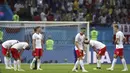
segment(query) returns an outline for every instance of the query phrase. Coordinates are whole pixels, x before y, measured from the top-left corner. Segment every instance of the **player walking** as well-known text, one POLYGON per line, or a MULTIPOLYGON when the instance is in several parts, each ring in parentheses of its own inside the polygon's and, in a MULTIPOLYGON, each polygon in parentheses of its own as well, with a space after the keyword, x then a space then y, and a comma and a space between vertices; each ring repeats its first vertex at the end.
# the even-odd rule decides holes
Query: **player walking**
POLYGON ((11 52, 12 56, 14 59, 14 68, 15 72, 16 70, 20 71, 24 71, 25 70, 21 69, 21 60, 20 56, 25 49, 29 50, 29 44, 26 42, 21 42, 14 44, 11 48, 11 52), (20 51, 20 52, 19 53, 19 51, 20 51), (17 67, 18 67, 18 68, 17 69, 17 67))
POLYGON ((117 60, 117 57, 120 57, 121 60, 124 67, 125 68, 121 71, 128 71, 128 70, 125 59, 124 60, 123 53, 123 47, 124 49, 123 43, 126 39, 125 40, 124 34, 120 31, 119 30, 119 26, 118 25, 114 25, 113 28, 116 34, 116 38, 115 41, 116 45, 116 49, 114 53, 114 57, 111 67, 106 70, 108 70, 112 71, 114 68, 115 64, 117 60))
POLYGON ((19 42, 17 41, 19 40, 8 40, 2 43, 2 53, 4 56, 4 61, 6 70, 7 69, 12 69, 13 68, 11 64, 10 50, 11 46, 19 42))
POLYGON ((81 28, 81 32, 76 35, 75 40, 75 49, 77 57, 77 60, 75 64, 73 69, 72 70, 72 71, 77 72, 78 72, 76 69, 78 66, 79 63, 82 69, 82 72, 87 72, 89 71, 85 70, 83 60, 83 50, 85 50, 84 45, 83 47, 84 43, 85 36, 84 33, 85 33, 84 28, 81 28))
POLYGON ((39 26, 35 28, 35 32, 32 37, 33 41, 33 51, 35 54, 35 59, 34 57, 30 65, 31 70, 32 68, 33 63, 37 60, 37 70, 43 70, 40 68, 41 62, 41 60, 40 59, 42 55, 43 51, 43 45, 42 47, 43 43, 43 37, 41 33, 41 26, 40 28, 39 26))
POLYGON ((106 45, 98 41, 94 40, 89 40, 86 38, 84 42, 84 43, 89 44, 90 44, 90 45, 96 53, 97 55, 97 66, 98 67, 94 68, 94 70, 101 69, 101 58, 104 54, 105 56, 106 49, 106 45))

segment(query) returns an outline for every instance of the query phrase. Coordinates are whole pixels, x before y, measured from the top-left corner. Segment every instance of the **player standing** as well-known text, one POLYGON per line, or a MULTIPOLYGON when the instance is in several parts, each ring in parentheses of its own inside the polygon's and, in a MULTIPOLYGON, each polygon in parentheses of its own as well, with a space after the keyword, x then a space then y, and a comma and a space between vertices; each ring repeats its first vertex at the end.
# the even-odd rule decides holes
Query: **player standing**
POLYGON ((33 51, 35 54, 35 59, 34 57, 30 65, 31 70, 32 68, 33 63, 37 60, 37 70, 43 70, 40 68, 41 62, 41 60, 40 59, 42 55, 43 51, 43 37, 41 33, 41 27, 39 26, 35 28, 35 32, 32 37, 33 41, 32 46, 33 44, 33 51))
POLYGON ((21 60, 20 56, 25 49, 29 50, 29 44, 26 42, 21 42, 14 44, 11 48, 11 52, 12 56, 14 59, 14 68, 15 72, 16 70, 20 71, 24 71, 25 70, 21 69, 21 60), (20 52, 19 53, 19 51, 20 51, 20 52), (18 67, 18 68, 17 69, 17 67, 18 67))
POLYGON ((105 56, 106 49, 106 45, 98 41, 94 40, 89 40, 86 38, 84 42, 84 43, 89 44, 90 44, 90 45, 96 53, 97 55, 97 66, 98 67, 94 68, 94 70, 101 69, 101 58, 104 54, 105 56))
POLYGON ((11 46, 19 42, 18 40, 8 40, 2 43, 2 53, 4 56, 4 61, 6 70, 7 69, 12 69, 13 68, 11 64, 10 51, 11 46))
POLYGON ((124 60, 123 53, 123 47, 124 49, 123 42, 127 39, 123 36, 125 35, 120 31, 119 30, 119 26, 118 25, 114 25, 113 28, 116 34, 116 38, 115 41, 116 45, 116 49, 114 53, 114 57, 111 67, 106 70, 108 70, 112 71, 114 68, 115 64, 117 60, 117 57, 120 57, 121 60, 124 67, 125 68, 121 71, 128 71, 128 70, 125 59, 124 60))
POLYGON ((81 32, 76 35, 75 40, 75 49, 77 57, 77 60, 75 64, 73 69, 71 70, 77 72, 78 72, 76 69, 78 66, 79 63, 82 69, 82 72, 87 72, 89 71, 85 70, 83 61, 83 57, 84 53, 83 55, 83 50, 85 50, 84 45, 83 47, 84 43, 85 36, 84 33, 85 33, 84 28, 81 28, 81 32))

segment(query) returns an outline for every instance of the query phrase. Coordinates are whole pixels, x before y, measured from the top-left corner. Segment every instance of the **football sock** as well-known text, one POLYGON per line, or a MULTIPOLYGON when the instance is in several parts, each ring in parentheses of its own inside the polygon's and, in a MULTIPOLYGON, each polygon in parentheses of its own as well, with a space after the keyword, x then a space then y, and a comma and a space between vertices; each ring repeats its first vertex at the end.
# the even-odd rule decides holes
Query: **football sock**
POLYGON ((115 58, 114 57, 111 68, 113 69, 116 63, 117 59, 115 58))
POLYGON ((125 59, 124 58, 122 59, 121 60, 124 67, 124 69, 128 69, 126 63, 125 59))

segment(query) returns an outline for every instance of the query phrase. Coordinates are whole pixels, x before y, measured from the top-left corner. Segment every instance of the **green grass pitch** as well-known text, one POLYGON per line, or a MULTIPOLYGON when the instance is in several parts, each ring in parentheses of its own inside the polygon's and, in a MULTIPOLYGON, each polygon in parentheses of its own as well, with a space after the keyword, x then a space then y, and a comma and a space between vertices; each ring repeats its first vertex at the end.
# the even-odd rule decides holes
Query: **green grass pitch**
MULTIPOLYGON (((0 64, 0 73, 76 73, 71 71, 73 67, 73 64, 42 64, 41 68, 44 69, 42 71, 32 70, 29 68, 29 64, 22 64, 21 67, 26 71, 24 72, 20 72, 12 70, 7 70, 4 68, 4 64, 0 64)), ((90 65, 85 65, 85 67, 89 72, 87 73, 130 73, 130 70, 125 72, 120 71, 124 68, 123 67, 122 64, 116 64, 114 71, 108 71, 105 69, 111 66, 110 64, 102 64, 102 69, 100 70, 93 70, 94 67, 96 67, 96 64, 88 64, 90 65)), ((130 63, 128 66, 128 69, 130 69, 130 63)), ((81 71, 80 69, 78 73, 81 73, 81 71)))

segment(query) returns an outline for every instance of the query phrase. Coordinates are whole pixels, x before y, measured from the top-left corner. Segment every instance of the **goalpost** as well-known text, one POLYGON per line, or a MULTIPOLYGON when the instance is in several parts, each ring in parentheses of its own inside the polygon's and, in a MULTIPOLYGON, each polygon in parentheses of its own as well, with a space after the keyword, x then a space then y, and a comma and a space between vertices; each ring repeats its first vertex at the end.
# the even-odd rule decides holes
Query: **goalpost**
MULTIPOLYGON (((80 28, 85 27, 86 29, 86 34, 85 34, 88 39, 89 39, 90 35, 89 37, 90 27, 89 29, 90 25, 89 22, 78 22, 62 21, 0 21, 0 25, 1 31, 3 31, 4 32, 3 41, 11 39, 16 39, 21 41, 25 41, 29 42, 30 45, 31 43, 31 37, 30 37, 33 32, 33 28, 37 26, 41 26, 43 29, 44 40, 46 40, 48 36, 51 36, 55 42, 55 48, 53 49, 62 50, 59 48, 63 48, 63 52, 61 53, 66 53, 64 52, 66 51, 70 51, 68 50, 74 48, 74 38, 76 35, 80 30, 80 28)), ((86 61, 86 63, 89 64, 89 58, 90 60, 89 51, 89 45, 87 48, 86 61)), ((67 54, 66 56, 62 56, 70 60, 67 54)), ((69 53, 69 52, 65 52, 67 53, 69 53)), ((61 52, 56 52, 59 53, 61 52)))

